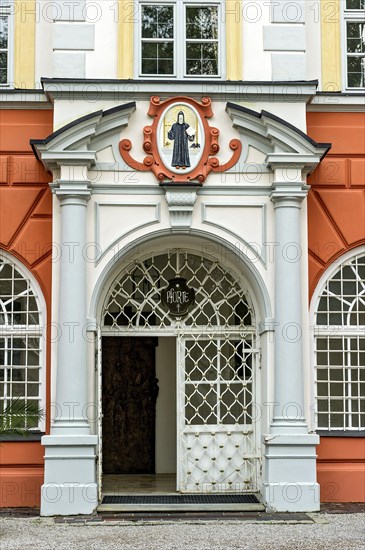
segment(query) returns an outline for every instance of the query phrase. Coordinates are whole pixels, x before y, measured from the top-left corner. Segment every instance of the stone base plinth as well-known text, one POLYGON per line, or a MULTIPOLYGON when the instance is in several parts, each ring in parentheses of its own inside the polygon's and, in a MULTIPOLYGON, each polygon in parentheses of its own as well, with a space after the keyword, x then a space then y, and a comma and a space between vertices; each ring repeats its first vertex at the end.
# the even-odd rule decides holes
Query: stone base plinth
POLYGON ((319 436, 312 434, 271 434, 263 437, 265 451, 264 462, 263 499, 268 511, 287 512, 309 512, 318 511, 320 507, 319 486, 316 480, 316 447, 319 442, 319 436))
POLYGON ((95 461, 95 447, 97 443, 97 436, 83 435, 52 435, 42 437, 42 443, 45 447, 45 477, 41 492, 41 516, 89 514, 95 510, 98 504, 95 461))

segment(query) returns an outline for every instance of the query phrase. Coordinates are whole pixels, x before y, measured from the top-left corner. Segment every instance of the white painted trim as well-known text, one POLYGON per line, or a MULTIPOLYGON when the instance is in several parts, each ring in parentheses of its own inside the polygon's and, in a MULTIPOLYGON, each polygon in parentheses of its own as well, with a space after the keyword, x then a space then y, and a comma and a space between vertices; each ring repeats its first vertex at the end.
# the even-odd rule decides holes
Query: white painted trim
POLYGON ((103 415, 102 408, 102 339, 100 327, 98 326, 94 332, 95 336, 96 373, 97 383, 95 384, 96 388, 97 416, 97 434, 98 438, 97 461, 96 467, 97 469, 97 476, 98 498, 100 503, 102 499, 102 482, 103 478, 102 474, 103 466, 103 451, 102 428, 102 419, 103 415))
POLYGON ((283 25, 277 24, 279 25, 265 25, 263 28, 263 47, 264 51, 302 52, 306 52, 306 42, 305 27, 303 24, 283 25))
POLYGON ((124 238, 138 230, 161 222, 161 202, 123 202, 101 201, 95 201, 95 243, 102 249, 100 242, 100 209, 104 206, 121 208, 119 207, 154 207, 154 218, 134 225, 134 226, 126 231, 121 230, 120 234, 113 242, 109 244, 107 249, 97 256, 95 264, 97 265, 108 252, 111 249, 124 238))
POLYGON ((246 245, 247 247, 262 264, 266 267, 266 249, 265 244, 267 241, 267 205, 262 203, 242 204, 236 202, 222 203, 215 203, 205 202, 201 204, 201 219, 202 223, 216 227, 223 230, 246 245), (259 243, 262 251, 261 255, 246 241, 243 239, 242 235, 240 235, 217 222, 207 220, 207 207, 241 208, 243 209, 258 208, 262 209, 262 233, 263 239, 262 243, 259 243))
MULTIPOLYGON (((360 10, 346 10, 346 1, 344 0, 339 4, 341 5, 340 10, 340 29, 341 51, 341 69, 342 75, 343 89, 352 93, 356 93, 363 94, 365 90, 365 82, 363 87, 356 88, 348 86, 347 59, 347 37, 346 22, 365 22, 365 14, 360 10)), ((362 61, 365 65, 365 56, 362 61)))
POLYGON ((137 17, 134 22, 134 74, 136 79, 151 80, 174 80, 181 79, 194 81, 198 79, 209 80, 215 79, 222 80, 226 77, 225 56, 226 56, 225 16, 223 12, 226 3, 222 0, 212 0, 208 2, 203 2, 199 0, 138 0, 137 13, 141 13, 141 5, 145 4, 149 6, 158 5, 174 6, 174 73, 167 75, 145 75, 142 73, 141 58, 141 29, 142 17, 137 17), (195 76, 186 74, 186 28, 185 23, 182 25, 176 24, 176 21, 185 21, 185 8, 193 5, 205 7, 218 6, 218 74, 213 76, 211 75, 197 75, 195 76))
POLYGON ((7 78, 7 84, 0 84, 0 93, 2 89, 10 89, 14 88, 14 65, 15 59, 14 55, 15 47, 15 11, 14 0, 7 0, 7 5, 10 7, 0 7, 0 15, 8 15, 8 47, 7 70, 8 71, 7 78))
POLYGON ((53 51, 62 50, 83 51, 88 50, 93 51, 95 48, 95 25, 93 24, 81 23, 62 22, 58 23, 55 23, 53 29, 53 51))
MULTIPOLYGON (((39 369, 40 373, 39 380, 39 395, 40 407, 45 411, 46 401, 46 370, 47 322, 47 311, 46 302, 40 286, 37 280, 24 264, 14 256, 0 248, 0 256, 14 264, 24 278, 29 281, 38 307, 39 315, 39 325, 25 326, 22 331, 22 326, 15 327, 19 330, 18 334, 35 334, 39 335, 40 350, 39 357, 39 369)), ((45 432, 46 419, 44 415, 39 423, 38 428, 33 428, 45 432)), ((1 332, 5 334, 4 327, 2 326, 1 332)), ((9 333, 14 332, 9 329, 9 333)))
POLYGON ((324 290, 326 284, 335 274, 341 266, 343 264, 349 261, 356 256, 362 253, 365 253, 365 246, 363 245, 348 251, 338 258, 331 263, 331 264, 322 275, 319 280, 313 293, 310 305, 309 313, 310 319, 313 323, 312 325, 314 328, 314 316, 318 306, 318 304, 324 290))
POLYGON ((177 63, 177 47, 178 39, 177 34, 176 15, 177 9, 175 0, 170 0, 158 2, 143 0, 138 0, 137 11, 140 15, 134 22, 134 65, 135 71, 134 71, 136 78, 141 78, 146 79, 151 78, 171 78, 176 79, 177 77, 176 69, 177 63), (165 76, 156 74, 148 76, 142 73, 142 57, 141 52, 142 34, 141 30, 142 22, 142 6, 144 5, 152 7, 154 4, 173 7, 174 28, 173 33, 174 38, 172 42, 174 45, 174 55, 173 59, 174 67, 174 72, 165 76))
POLYGON ((341 94, 322 94, 314 96, 310 103, 307 106, 307 112, 359 112, 363 113, 364 109, 364 93, 360 94, 352 94, 350 95, 345 93, 341 94))
POLYGON ((278 23, 284 24, 305 23, 305 15, 304 0, 271 0, 272 5, 271 10, 271 23, 279 24, 278 23), (293 18, 293 13, 295 13, 295 17, 293 18), (295 12, 292 12, 294 8, 295 12))
POLYGON ((53 0, 54 10, 53 21, 68 22, 70 21, 75 22, 81 22, 86 20, 85 15, 85 0, 53 0))

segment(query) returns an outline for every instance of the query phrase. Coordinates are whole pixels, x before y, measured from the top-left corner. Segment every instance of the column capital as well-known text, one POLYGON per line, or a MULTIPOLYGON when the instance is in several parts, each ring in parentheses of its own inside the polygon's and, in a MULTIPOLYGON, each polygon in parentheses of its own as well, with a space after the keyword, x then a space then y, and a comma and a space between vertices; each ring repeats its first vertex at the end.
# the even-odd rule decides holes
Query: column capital
POLYGON ((92 193, 90 181, 86 180, 73 181, 63 180, 57 180, 55 184, 52 184, 53 192, 59 199, 61 204, 70 204, 71 201, 74 204, 85 205, 90 198, 92 193))
POLYGON ((300 204, 307 196, 310 186, 301 180, 297 182, 276 182, 272 185, 271 189, 270 198, 276 207, 280 207, 284 206, 291 207, 296 207, 300 208, 300 204))
POLYGON ((266 156, 266 165, 274 170, 279 169, 298 169, 302 171, 307 174, 314 170, 321 160, 317 153, 301 153, 295 152, 291 153, 281 152, 276 153, 271 153, 266 156))

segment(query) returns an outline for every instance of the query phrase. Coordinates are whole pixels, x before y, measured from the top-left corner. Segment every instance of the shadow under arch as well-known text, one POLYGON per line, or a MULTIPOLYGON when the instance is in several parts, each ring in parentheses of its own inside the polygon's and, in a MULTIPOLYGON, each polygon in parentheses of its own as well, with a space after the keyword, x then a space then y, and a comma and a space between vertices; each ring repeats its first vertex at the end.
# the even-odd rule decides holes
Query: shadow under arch
POLYGON ((138 238, 116 253, 103 269, 94 287, 89 304, 88 317, 99 322, 101 318, 101 310, 111 285, 122 269, 135 259, 146 255, 155 246, 162 250, 164 246, 168 248, 191 248, 215 257, 221 264, 227 265, 227 259, 239 279, 243 277, 247 285, 255 310, 257 324, 272 317, 272 302, 263 278, 254 264, 238 247, 221 237, 199 230, 191 230, 189 234, 183 233, 176 233, 172 234, 170 230, 158 230, 138 238), (203 244, 207 248, 202 248, 203 244))

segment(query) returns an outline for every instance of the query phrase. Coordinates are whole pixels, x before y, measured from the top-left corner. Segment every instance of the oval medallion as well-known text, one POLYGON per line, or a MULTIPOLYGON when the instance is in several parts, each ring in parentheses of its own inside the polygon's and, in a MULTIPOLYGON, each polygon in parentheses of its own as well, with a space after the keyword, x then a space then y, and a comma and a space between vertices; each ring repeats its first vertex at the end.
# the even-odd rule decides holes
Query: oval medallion
POLYGON ((182 175, 190 172, 198 165, 204 149, 205 141, 203 126, 199 114, 193 107, 186 103, 180 102, 173 104, 163 112, 159 122, 157 133, 157 142, 159 155, 165 166, 175 173, 182 175))

